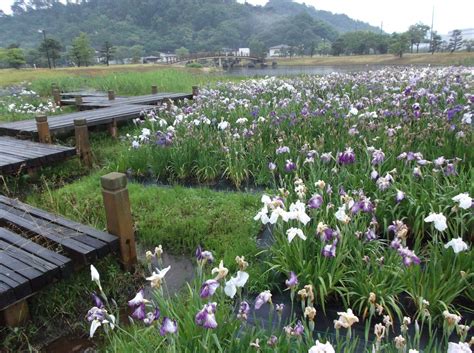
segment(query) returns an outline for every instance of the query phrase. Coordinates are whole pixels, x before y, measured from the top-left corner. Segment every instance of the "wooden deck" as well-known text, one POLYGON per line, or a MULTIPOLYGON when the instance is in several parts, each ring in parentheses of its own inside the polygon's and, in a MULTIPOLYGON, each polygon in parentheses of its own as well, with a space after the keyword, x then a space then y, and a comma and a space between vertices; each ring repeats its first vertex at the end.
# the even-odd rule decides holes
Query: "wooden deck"
MULTIPOLYGON (((139 117, 142 111, 148 111, 155 107, 148 105, 140 105, 115 105, 110 107, 94 110, 89 110, 60 115, 52 116, 48 117, 49 128, 52 135, 58 134, 62 134, 74 131, 74 119, 87 119, 87 126, 94 126, 108 124, 114 121, 118 122, 139 117)), ((0 135, 19 136, 17 135, 28 136, 37 136, 37 126, 35 120, 24 120, 20 121, 7 123, 0 125, 0 135)))
MULTIPOLYGON (((81 96, 83 103, 79 106, 84 106, 89 109, 94 108, 100 108, 106 106, 110 106, 122 104, 128 105, 132 104, 147 105, 155 105, 167 99, 175 100, 192 99, 192 94, 180 93, 158 93, 160 94, 155 94, 127 97, 117 97, 113 100, 109 100, 107 96, 93 95, 89 95, 81 96)), ((64 99, 60 100, 62 105, 76 105, 76 101, 75 98, 71 98, 70 94, 66 94, 64 99)))
POLYGON ((67 277, 74 271, 112 252, 119 251, 119 242, 117 237, 30 206, 20 202, 0 195, 0 311, 27 298, 50 283, 67 277))
POLYGON ((76 151, 75 148, 62 146, 38 143, 24 140, 20 140, 10 137, 2 136, 0 139, 0 175, 16 173, 43 165, 48 165, 58 161, 63 160, 76 155, 76 151))

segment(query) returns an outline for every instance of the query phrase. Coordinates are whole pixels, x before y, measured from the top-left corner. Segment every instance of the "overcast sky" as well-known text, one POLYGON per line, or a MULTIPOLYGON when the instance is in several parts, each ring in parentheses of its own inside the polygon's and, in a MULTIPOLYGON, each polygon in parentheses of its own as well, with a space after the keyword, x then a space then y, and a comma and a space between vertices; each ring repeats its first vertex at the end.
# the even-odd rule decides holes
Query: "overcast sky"
MULTIPOLYGON (((380 26, 383 21, 383 31, 390 32, 397 31, 399 32, 404 31, 412 24, 420 22, 431 26, 431 17, 433 5, 435 9, 435 28, 439 33, 446 34, 450 31, 457 28, 461 29, 474 27, 474 0, 304 0, 295 0, 298 2, 314 6, 318 9, 327 10, 336 13, 344 13, 353 18, 367 22, 375 26, 380 26)), ((0 8, 9 13, 13 0, 0 0, 0 8)), ((247 0, 249 3, 263 5, 268 1, 266 0, 247 0)), ((245 0, 237 0, 240 2, 245 2, 245 0)))

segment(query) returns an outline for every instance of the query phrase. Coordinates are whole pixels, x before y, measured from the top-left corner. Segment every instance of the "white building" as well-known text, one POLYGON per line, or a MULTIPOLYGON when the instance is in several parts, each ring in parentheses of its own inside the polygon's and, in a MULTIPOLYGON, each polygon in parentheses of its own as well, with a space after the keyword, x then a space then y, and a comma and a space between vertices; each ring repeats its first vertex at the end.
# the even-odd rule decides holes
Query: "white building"
POLYGON ((238 55, 236 56, 250 56, 250 48, 239 48, 236 54, 238 55))
POLYGON ((269 51, 268 56, 271 57, 276 57, 285 56, 287 52, 290 48, 290 46, 281 44, 283 45, 279 45, 269 48, 269 51))

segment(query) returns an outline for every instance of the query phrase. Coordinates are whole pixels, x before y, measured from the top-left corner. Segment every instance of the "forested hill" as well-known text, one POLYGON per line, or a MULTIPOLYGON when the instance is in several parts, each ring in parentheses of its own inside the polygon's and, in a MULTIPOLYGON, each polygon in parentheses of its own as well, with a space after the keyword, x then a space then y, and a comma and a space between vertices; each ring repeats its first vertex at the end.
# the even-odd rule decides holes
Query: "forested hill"
POLYGON ((37 47, 43 36, 38 30, 42 29, 46 30, 47 35, 60 41, 65 48, 81 31, 88 34, 94 47, 98 47, 107 40, 116 46, 132 47, 138 45, 143 46, 145 52, 172 51, 180 47, 185 47, 192 51, 215 50, 225 47, 247 47, 252 40, 260 42, 267 47, 281 44, 298 45, 325 40, 333 41, 340 32, 359 30, 378 30, 363 22, 353 20, 345 15, 337 15, 288 0, 272 0, 263 7, 239 3, 235 0, 69 0, 66 4, 58 0, 16 0, 12 8, 14 14, 7 16, 0 13, 0 47, 17 44, 24 48, 37 47))

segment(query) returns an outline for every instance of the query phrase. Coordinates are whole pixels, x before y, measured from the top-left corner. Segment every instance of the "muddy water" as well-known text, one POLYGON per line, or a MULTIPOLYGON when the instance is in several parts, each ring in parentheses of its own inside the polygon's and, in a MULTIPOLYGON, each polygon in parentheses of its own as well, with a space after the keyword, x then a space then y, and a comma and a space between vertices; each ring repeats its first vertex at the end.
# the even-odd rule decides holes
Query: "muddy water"
POLYGON ((64 336, 54 341, 48 345, 44 349, 40 350, 45 353, 91 353, 96 352, 94 345, 91 341, 86 338, 82 338, 73 336, 64 336))

